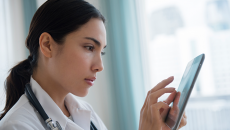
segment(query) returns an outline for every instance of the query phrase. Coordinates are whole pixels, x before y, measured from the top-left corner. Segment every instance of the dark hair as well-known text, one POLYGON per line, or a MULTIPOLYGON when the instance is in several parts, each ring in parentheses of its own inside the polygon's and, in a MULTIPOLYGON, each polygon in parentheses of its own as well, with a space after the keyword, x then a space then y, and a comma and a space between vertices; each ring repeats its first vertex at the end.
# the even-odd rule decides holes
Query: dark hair
POLYGON ((0 118, 0 121, 5 115, 24 93, 25 84, 30 82, 30 78, 33 72, 37 65, 39 45, 39 38, 42 33, 45 32, 49 33, 55 41, 59 44, 63 44, 65 36, 70 33, 75 31, 90 20, 92 18, 98 18, 105 22, 105 19, 99 11, 93 6, 87 2, 83 0, 49 0, 44 3, 36 12, 32 19, 30 26, 29 33, 26 40, 26 47, 29 49, 30 55, 27 59, 21 62, 12 68, 9 75, 6 79, 5 83, 6 99, 6 103, 0 118))

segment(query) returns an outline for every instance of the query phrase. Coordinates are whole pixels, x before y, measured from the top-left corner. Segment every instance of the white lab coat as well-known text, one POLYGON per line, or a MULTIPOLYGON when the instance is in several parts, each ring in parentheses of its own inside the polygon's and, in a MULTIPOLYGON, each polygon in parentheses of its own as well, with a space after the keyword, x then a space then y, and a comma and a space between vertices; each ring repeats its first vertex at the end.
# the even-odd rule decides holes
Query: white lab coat
MULTIPOLYGON (((99 130, 108 130, 102 121, 89 104, 81 100, 76 99, 73 95, 69 93, 66 97, 65 100, 65 104, 70 113, 70 114, 73 118, 74 122, 65 116, 61 110, 52 99, 31 76, 30 84, 34 93, 40 103, 47 114, 54 122, 58 121, 62 127, 63 130, 90 130, 90 121, 92 121, 97 128, 99 130)), ((48 130, 48 129, 42 118, 36 110, 29 102, 25 94, 20 97, 20 98, 16 104, 11 108, 0 122, 0 130, 48 130)))

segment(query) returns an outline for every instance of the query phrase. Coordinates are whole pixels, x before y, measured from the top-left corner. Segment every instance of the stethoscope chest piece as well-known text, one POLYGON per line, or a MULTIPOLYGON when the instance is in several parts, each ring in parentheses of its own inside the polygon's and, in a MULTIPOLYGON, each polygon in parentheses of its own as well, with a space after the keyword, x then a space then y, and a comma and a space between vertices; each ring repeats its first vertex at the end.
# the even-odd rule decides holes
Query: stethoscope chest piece
POLYGON ((62 130, 62 128, 58 121, 56 121, 56 127, 55 125, 51 118, 49 118, 45 121, 47 125, 51 130, 62 130))

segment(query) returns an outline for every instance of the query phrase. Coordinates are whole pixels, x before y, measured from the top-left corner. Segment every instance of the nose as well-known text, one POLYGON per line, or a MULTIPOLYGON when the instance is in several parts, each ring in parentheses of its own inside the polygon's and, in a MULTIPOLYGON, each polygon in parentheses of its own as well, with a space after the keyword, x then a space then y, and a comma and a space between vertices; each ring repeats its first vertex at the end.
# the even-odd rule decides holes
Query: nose
POLYGON ((99 72, 103 70, 104 69, 103 62, 102 60, 101 55, 100 56, 94 59, 94 63, 92 67, 92 71, 97 72, 99 72))

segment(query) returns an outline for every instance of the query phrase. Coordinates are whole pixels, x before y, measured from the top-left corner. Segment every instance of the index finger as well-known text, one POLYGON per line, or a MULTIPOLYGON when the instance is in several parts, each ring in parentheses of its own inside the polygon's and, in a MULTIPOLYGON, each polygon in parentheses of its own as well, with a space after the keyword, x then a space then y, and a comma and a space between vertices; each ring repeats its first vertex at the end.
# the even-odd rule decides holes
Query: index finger
POLYGON ((172 76, 168 78, 164 80, 163 80, 154 87, 154 88, 150 90, 151 93, 156 91, 165 87, 169 84, 174 80, 174 77, 172 76))
POLYGON ((175 91, 175 88, 163 88, 155 92, 150 94, 148 98, 148 103, 149 105, 153 104, 157 102, 159 97, 166 93, 171 93, 175 91))

